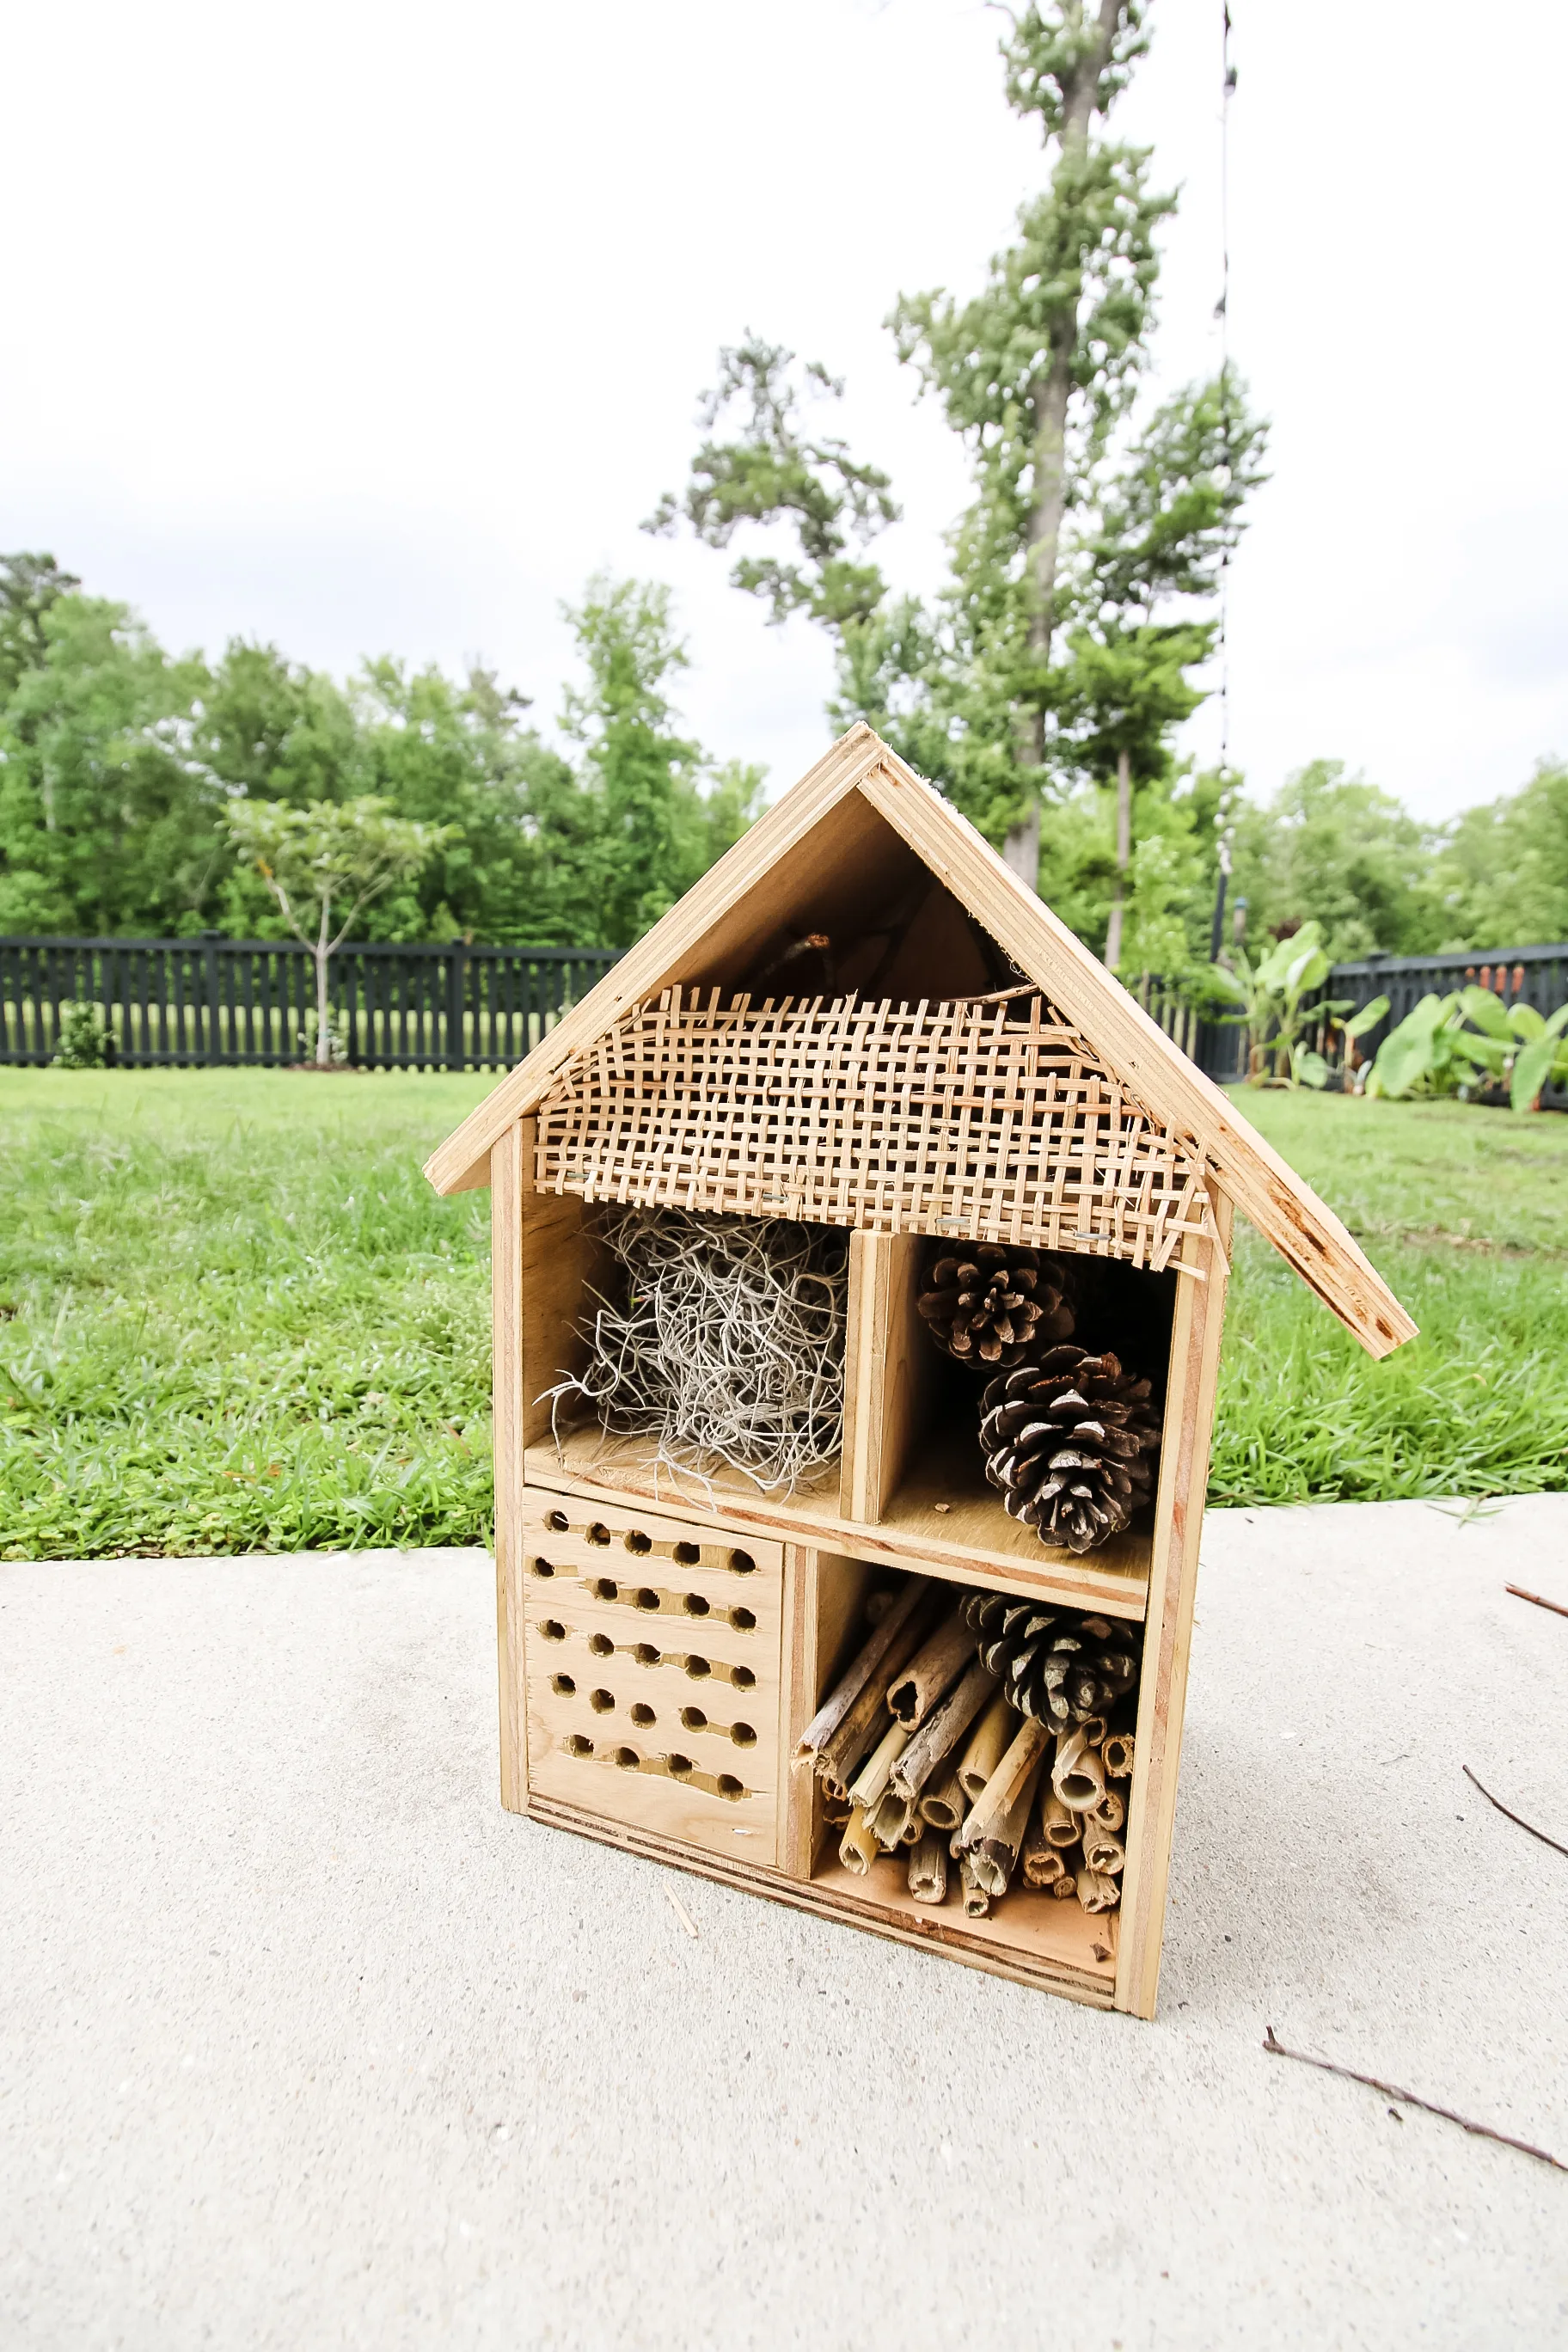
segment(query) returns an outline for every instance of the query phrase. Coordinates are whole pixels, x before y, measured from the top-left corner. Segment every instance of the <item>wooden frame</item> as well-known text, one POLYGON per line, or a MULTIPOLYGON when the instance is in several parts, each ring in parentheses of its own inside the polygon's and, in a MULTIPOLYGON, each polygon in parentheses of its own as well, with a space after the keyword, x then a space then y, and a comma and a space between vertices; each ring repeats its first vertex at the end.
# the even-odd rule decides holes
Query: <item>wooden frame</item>
POLYGON ((1112 1570, 1100 1559, 1046 1552, 1032 1533, 1005 1521, 1007 1552, 967 1531, 906 1536, 905 1475, 940 1365, 912 1311, 920 1237, 852 1234, 846 1446, 838 1482, 816 1503, 769 1504, 736 1492, 710 1504, 697 1493, 655 1493, 649 1475, 616 1455, 598 1463, 552 1445, 531 1399, 555 1376, 593 1261, 574 1202, 532 1190, 527 1120, 518 1120, 492 1148, 496 1284, 498 1593, 504 1802, 542 1821, 582 1832, 1068 1997, 1151 2016, 1156 1993, 1202 1504, 1227 1268, 1230 1207, 1215 1196, 1216 1233, 1201 1265, 1177 1278, 1168 1371, 1165 1444, 1153 1528, 1112 1570), (540 1618, 525 1570, 529 1546, 546 1509, 574 1527, 587 1510, 615 1537, 634 1526, 652 1530, 654 1549, 735 1538, 765 1551, 778 1582, 776 1756, 786 1759, 837 1670, 866 1581, 889 1566, 1058 1599, 1145 1622, 1145 1647, 1123 1912, 1092 1920, 1076 1906, 1014 1896, 995 1918, 976 1922, 921 1910, 905 1897, 891 1868, 853 1882, 827 1849, 812 1779, 782 1772, 773 1852, 727 1853, 681 1816, 681 1791, 637 1787, 630 1816, 574 1801, 536 1755, 552 1710, 528 1699, 530 1625, 540 1618))
MULTIPOLYGON (((443 1192, 491 1184, 500 1801, 517 1811, 1097 2006, 1152 2017, 1157 1996, 1196 1574, 1235 1208, 1241 1206, 1373 1355, 1384 1354, 1415 1328, 1345 1231, 953 811, 865 728, 854 729, 575 1009, 433 1157, 427 1172, 443 1192), (1142 1348, 1169 1342, 1161 1472, 1149 1522, 1083 1557, 1045 1547, 984 1486, 970 1403, 946 1426, 948 1373, 920 1327, 915 1299, 928 1240, 955 1221, 936 1194, 918 1213, 858 1181, 864 1150, 875 1153, 884 1189, 890 1155, 873 1119, 865 1143, 833 1144, 836 1192, 809 1209, 850 1227, 844 1449, 836 1471, 811 1491, 768 1498, 742 1477, 656 1482, 637 1443, 557 1426, 546 1392, 583 1361, 580 1317, 603 1272, 588 1201, 609 1162, 574 1191, 570 1155, 541 1151, 538 1113, 554 1116, 594 1046, 666 990, 733 985, 794 927, 831 929, 868 906, 903 908, 898 986, 919 1005, 900 1034, 942 1042, 985 1026, 952 1018, 953 1001, 986 980, 985 938, 1053 1003, 1151 1141, 1126 1198, 1165 1160, 1182 1170, 1190 1206, 1166 1272, 1125 1270, 1154 1261, 1147 1200, 1078 1237, 1077 1246, 1122 1262, 1142 1348), (893 1863, 855 1879, 839 1864, 815 1780, 788 1769, 800 1735, 843 1666, 868 1581, 892 1570, 1005 1591, 1141 1624, 1142 1656, 1121 1907, 1104 1916, 1016 1888, 988 1919, 914 1906, 893 1863)), ((1013 1207, 973 1174, 984 1145, 955 1148, 949 1171, 974 1231, 1010 1239, 1056 1162, 1050 1140, 1012 1150, 1013 1207)), ((816 1024, 825 1055, 859 1071, 867 1023, 816 1024)), ((1008 1097, 1001 1063, 942 1084, 966 1107, 1008 1097)), ((636 1122, 620 1139, 619 1197, 637 1197, 636 1122)), ((921 1092, 921 1070, 887 1068, 883 1082, 902 1107, 921 1092)), ((645 1053, 638 1100, 658 1106, 658 1055, 645 1053)), ((600 1053, 598 1101, 608 1100, 621 1064, 600 1053)), ((728 1181, 721 1134, 704 1163, 728 1181)), ((1086 1171, 1095 1156, 1080 1129, 1073 1145, 1086 1171)))

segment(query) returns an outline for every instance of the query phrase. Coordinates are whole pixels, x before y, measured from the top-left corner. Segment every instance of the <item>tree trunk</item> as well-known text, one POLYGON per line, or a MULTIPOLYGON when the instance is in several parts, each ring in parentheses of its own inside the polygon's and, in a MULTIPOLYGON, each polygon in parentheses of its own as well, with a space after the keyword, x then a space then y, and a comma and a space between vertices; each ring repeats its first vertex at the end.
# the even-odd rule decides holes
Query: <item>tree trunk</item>
POLYGON ((330 949, 329 944, 329 902, 323 899, 319 936, 313 953, 315 961, 317 1006, 316 1063, 319 1067, 329 1066, 331 1059, 331 1045, 329 981, 330 949))
MULTIPOLYGON (((1002 854, 1005 861, 1033 891, 1038 887, 1041 822, 1039 804, 1034 800, 1019 822, 1010 829, 1005 836, 1002 854)), ((1032 756, 1037 764, 1040 752, 1033 750, 1032 756)))
MULTIPOLYGON (((1054 603, 1066 494, 1066 431, 1078 323, 1076 302, 1058 316, 1051 334, 1047 368, 1030 385, 1030 404, 1034 417, 1032 501, 1026 529, 1028 568, 1036 596, 1029 628, 1029 649, 1042 666, 1048 660, 1055 625, 1054 603)), ((1081 58, 1076 75, 1065 85, 1060 134, 1060 160, 1083 152, 1100 79, 1122 13, 1122 0, 1100 0, 1094 47, 1081 58)), ((1007 834, 1003 854, 1006 862, 1034 887, 1037 885, 1039 814, 1037 803, 1007 834)), ((1044 763, 1046 714, 1037 707, 1028 712, 1022 730, 1026 755, 1036 767, 1044 763)))
POLYGON ((1129 752, 1124 749, 1119 753, 1117 772, 1116 885, 1108 929, 1104 961, 1109 969, 1115 971, 1121 957, 1126 887, 1131 851, 1131 814, 1132 798, 1129 752))

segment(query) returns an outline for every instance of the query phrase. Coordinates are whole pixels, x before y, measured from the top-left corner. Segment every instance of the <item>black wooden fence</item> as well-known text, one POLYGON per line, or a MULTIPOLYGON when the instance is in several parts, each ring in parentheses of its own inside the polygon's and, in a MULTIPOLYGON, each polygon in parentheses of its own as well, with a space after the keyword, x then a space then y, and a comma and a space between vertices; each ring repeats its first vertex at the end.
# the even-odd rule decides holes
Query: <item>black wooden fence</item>
MULTIPOLYGON (((240 942, 206 932, 188 940, 42 938, 0 938, 0 1064, 47 1064, 57 1048, 62 1002, 96 1005, 115 1036, 118 1058, 127 1066, 279 1066, 308 1058, 315 1012, 314 961, 298 942, 240 942)), ((349 944, 336 952, 330 966, 332 1020, 352 1063, 364 1067, 502 1068, 513 1066, 616 959, 614 950, 349 944)), ((1382 992, 1392 999, 1388 1019, 1358 1041, 1365 1056, 1423 995, 1475 983, 1494 990, 1506 1004, 1527 1001, 1546 1015, 1568 996, 1568 945, 1415 958, 1375 957, 1333 967, 1323 993, 1363 1005, 1382 992)), ((1247 1032, 1238 1024, 1203 1019, 1179 997, 1152 982, 1139 992, 1156 1021, 1209 1076, 1224 1084, 1245 1074, 1247 1032)), ((1553 1087, 1546 1099, 1568 1108, 1568 1091, 1553 1087)))
MULTIPOLYGON (((114 1035, 118 1061, 129 1066, 287 1066, 312 1057, 316 997, 313 958, 295 941, 237 941, 206 933, 186 940, 0 938, 0 1064, 47 1064, 58 1047, 61 1003, 71 1000, 95 1006, 114 1035)), ((330 961, 331 1019, 351 1064, 374 1068, 504 1068, 514 1065, 617 958, 611 950, 345 943, 330 961)))

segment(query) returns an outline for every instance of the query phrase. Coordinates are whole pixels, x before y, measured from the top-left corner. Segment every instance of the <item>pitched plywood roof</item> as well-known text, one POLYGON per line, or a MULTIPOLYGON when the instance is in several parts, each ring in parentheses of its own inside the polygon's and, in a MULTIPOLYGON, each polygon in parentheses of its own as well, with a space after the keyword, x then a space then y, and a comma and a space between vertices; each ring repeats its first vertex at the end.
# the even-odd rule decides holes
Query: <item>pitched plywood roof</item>
POLYGON ((890 842, 932 873, 1091 1044, 1157 1119, 1203 1154, 1221 1188, 1372 1354, 1379 1358, 1415 1335, 1415 1327, 1337 1218, 962 815, 862 723, 847 733, 560 1022, 430 1158, 425 1172, 442 1193, 487 1183, 489 1150, 513 1120, 537 1108, 561 1066, 662 987, 742 968, 749 951, 788 927, 796 909, 819 909, 841 887, 853 898, 858 877, 890 842))

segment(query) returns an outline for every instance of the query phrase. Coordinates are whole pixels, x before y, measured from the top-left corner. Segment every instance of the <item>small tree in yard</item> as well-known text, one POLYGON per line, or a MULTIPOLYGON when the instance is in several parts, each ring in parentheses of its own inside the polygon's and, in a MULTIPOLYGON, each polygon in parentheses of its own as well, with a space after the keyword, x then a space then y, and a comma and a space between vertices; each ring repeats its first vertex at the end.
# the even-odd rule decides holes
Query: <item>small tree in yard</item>
POLYGON ((342 803, 313 802, 302 809, 275 802, 245 800, 227 810, 228 826, 241 853, 248 856, 270 888, 290 929, 311 951, 315 965, 317 1008, 315 1061, 326 1067, 332 1060, 329 990, 329 962, 363 907, 395 884, 411 878, 452 838, 455 829, 393 816, 387 801, 371 794, 342 803))

